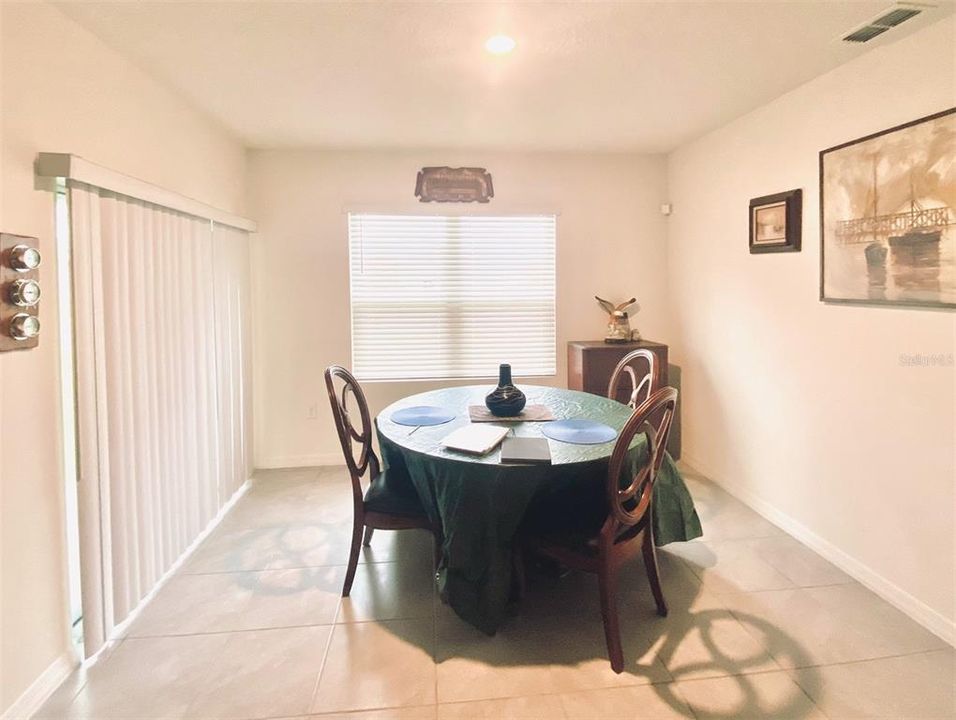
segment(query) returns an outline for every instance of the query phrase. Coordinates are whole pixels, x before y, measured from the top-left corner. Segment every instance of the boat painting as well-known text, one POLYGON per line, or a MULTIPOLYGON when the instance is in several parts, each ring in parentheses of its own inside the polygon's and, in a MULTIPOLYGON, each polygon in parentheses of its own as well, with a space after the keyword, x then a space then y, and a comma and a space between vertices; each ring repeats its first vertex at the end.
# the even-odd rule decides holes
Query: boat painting
POLYGON ((821 210, 821 299, 827 302, 839 302, 956 308, 956 108, 820 152, 821 210))

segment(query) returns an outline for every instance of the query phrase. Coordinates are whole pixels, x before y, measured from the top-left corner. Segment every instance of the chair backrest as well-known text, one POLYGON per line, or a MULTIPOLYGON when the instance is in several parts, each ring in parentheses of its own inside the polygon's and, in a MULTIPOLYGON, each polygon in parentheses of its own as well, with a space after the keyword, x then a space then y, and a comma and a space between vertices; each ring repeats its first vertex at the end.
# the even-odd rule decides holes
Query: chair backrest
POLYGON ((370 469, 370 479, 379 474, 379 463, 372 446, 372 426, 366 399, 360 385, 353 375, 343 367, 334 364, 325 370, 325 379, 333 416, 345 459, 352 479, 353 490, 361 500, 362 494, 361 480, 370 469), (350 410, 349 396, 354 398, 356 408, 350 410), (360 420, 360 425, 356 427, 355 420, 360 420))
POLYGON ((660 388, 661 368, 656 355, 648 349, 641 348, 633 351, 624 356, 615 368, 610 379, 607 394, 608 398, 625 402, 632 408, 635 408, 660 388), (620 386, 622 381, 625 376, 630 378, 631 391, 626 395, 622 394, 620 386))
POLYGON ((665 455, 667 442, 676 406, 678 391, 671 387, 665 387, 658 390, 635 410, 622 429, 617 440, 610 460, 607 490, 610 513, 602 533, 606 533, 609 539, 614 540, 625 530, 643 521, 650 511, 654 485, 665 455), (625 486, 623 482, 631 444, 635 436, 641 432, 647 437, 647 452, 644 461, 625 486))

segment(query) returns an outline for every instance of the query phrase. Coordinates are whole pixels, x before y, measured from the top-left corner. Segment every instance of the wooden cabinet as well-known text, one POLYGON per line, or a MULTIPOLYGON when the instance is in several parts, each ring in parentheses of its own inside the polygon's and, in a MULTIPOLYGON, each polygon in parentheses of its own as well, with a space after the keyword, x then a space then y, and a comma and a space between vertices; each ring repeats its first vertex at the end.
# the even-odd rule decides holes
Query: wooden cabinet
MULTIPOLYGON (((612 372, 622 357, 636 348, 646 348, 654 352, 661 366, 661 378, 663 385, 670 385, 680 390, 680 368, 668 365, 668 346, 660 343, 643 340, 625 344, 609 344, 602 341, 573 341, 568 343, 568 388, 605 396, 612 372)), ((681 424, 682 399, 679 395, 676 414, 673 423, 667 449, 675 460, 680 458, 682 441, 681 424)))
POLYGON ((633 350, 640 348, 649 349, 656 355, 661 367, 661 377, 663 385, 668 385, 668 345, 645 340, 623 344, 611 344, 600 341, 573 341, 568 343, 568 388, 592 393, 604 396, 607 392, 609 380, 613 371, 620 359, 633 350))

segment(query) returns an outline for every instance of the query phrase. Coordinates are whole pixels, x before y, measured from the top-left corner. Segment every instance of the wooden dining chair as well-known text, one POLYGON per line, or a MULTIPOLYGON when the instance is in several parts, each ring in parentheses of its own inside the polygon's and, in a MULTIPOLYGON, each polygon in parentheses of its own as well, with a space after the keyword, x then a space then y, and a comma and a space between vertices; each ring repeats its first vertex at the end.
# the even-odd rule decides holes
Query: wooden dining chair
POLYGON ((642 348, 633 351, 624 356, 619 362, 612 373, 609 383, 607 394, 608 399, 623 401, 627 397, 626 403, 633 409, 659 389, 661 382, 661 367, 656 355, 648 349, 642 348), (621 383, 625 376, 629 376, 631 389, 627 396, 621 394, 621 383))
POLYGON ((435 556, 437 564, 442 542, 441 529, 430 522, 414 489, 407 478, 400 478, 407 486, 404 493, 395 478, 389 483, 372 446, 372 425, 364 392, 352 374, 342 366, 332 365, 325 370, 325 380, 336 428, 351 479, 353 502, 353 528, 349 561, 342 593, 343 598, 349 595, 357 567, 361 545, 368 546, 374 529, 402 530, 407 529, 426 529, 433 533, 435 540, 435 556), (354 410, 349 409, 349 395, 353 396, 356 406, 354 410), (368 488, 363 491, 363 481, 367 476, 368 488), (356 414, 361 425, 355 426, 356 414))
POLYGON ((640 551, 643 556, 649 582, 660 616, 666 616, 667 608, 661 586, 653 537, 652 504, 654 485, 661 467, 678 394, 676 388, 666 387, 658 390, 635 410, 620 432, 610 459, 607 481, 607 516, 600 528, 577 536, 557 532, 529 538, 527 543, 531 551, 550 558, 568 568, 595 574, 598 578, 600 601, 607 646, 612 669, 617 673, 622 672, 624 665, 617 605, 618 576, 622 565, 640 551), (626 468, 631 442, 641 432, 647 437, 647 452, 644 461, 632 477, 626 468))

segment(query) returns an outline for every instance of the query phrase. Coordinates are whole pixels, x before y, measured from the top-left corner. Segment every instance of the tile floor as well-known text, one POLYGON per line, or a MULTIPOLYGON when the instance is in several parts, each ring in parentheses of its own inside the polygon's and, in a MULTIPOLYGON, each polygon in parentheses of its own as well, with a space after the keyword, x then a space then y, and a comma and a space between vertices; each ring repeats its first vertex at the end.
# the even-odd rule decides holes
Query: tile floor
POLYGON ((364 553, 350 599, 339 598, 350 534, 350 494, 343 470, 329 468, 259 473, 251 490, 96 666, 72 676, 39 713, 37 718, 304 718, 390 720, 473 718, 951 718, 956 717, 954 650, 711 483, 685 468, 705 529, 704 539, 665 547, 659 554, 670 617, 657 618, 639 560, 626 574, 620 597, 627 667, 621 676, 609 670, 593 577, 533 577, 528 596, 496 637, 487 637, 459 620, 437 597, 432 584, 430 538, 420 531, 378 532, 364 553))

